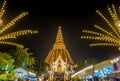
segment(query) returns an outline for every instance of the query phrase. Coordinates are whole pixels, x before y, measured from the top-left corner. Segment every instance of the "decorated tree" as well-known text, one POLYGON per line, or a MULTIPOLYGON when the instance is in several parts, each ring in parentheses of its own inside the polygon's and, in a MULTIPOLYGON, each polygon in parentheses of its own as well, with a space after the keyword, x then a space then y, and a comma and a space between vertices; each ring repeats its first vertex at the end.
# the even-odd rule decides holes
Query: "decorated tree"
POLYGON ((36 31, 32 30, 23 30, 10 33, 8 33, 4 34, 5 31, 14 25, 15 25, 16 22, 28 14, 28 12, 23 12, 19 15, 7 23, 3 25, 3 16, 5 12, 5 9, 6 1, 4 0, 4 2, 1 9, 0 10, 0 44, 7 44, 14 45, 22 47, 24 46, 13 42, 7 41, 7 39, 15 39, 20 36, 30 34, 34 34, 39 32, 35 30, 36 31))
POLYGON ((103 20, 104 24, 105 22, 104 26, 102 22, 100 27, 100 25, 96 25, 95 23, 94 27, 99 31, 89 30, 83 30, 83 33, 86 34, 80 37, 83 39, 98 40, 94 43, 91 43, 90 46, 113 46, 118 48, 119 51, 120 49, 120 18, 119 20, 120 16, 119 14, 120 10, 120 9, 119 5, 118 7, 113 4, 110 6, 108 4, 107 8, 108 6, 108 14, 104 13, 100 13, 102 12, 98 10, 96 10, 96 12, 103 20))

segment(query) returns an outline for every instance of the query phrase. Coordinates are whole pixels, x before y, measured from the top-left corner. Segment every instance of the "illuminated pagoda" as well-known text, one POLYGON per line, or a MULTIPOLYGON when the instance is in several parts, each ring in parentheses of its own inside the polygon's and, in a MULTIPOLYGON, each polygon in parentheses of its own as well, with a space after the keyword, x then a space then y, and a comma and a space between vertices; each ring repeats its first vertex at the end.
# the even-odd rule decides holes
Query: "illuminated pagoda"
MULTIPOLYGON (((50 66, 50 71, 54 72, 55 73, 65 73, 70 70, 71 71, 72 71, 72 67, 74 63, 68 51, 65 46, 63 39, 61 28, 60 26, 58 29, 58 31, 57 35, 56 40, 53 47, 48 54, 48 55, 45 60, 45 62, 49 64, 50 66)), ((65 75, 64 76, 65 78, 65 75)))

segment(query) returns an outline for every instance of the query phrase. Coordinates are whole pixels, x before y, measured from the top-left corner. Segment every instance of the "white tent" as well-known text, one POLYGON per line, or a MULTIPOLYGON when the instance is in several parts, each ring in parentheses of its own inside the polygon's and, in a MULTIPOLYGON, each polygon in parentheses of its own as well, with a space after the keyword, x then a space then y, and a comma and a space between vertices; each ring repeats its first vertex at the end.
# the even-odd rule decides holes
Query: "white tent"
POLYGON ((22 68, 18 68, 14 70, 15 72, 15 77, 19 78, 23 78, 21 77, 24 75, 28 75, 28 72, 22 68), (20 75, 17 73, 20 72, 24 74, 22 75, 20 75))

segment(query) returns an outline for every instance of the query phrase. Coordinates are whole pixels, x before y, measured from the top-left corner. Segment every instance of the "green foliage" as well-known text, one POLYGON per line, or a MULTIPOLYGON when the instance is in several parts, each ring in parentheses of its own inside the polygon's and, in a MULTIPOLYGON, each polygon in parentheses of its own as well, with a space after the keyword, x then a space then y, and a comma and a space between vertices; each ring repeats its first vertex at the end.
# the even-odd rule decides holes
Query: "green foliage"
POLYGON ((95 64, 97 61, 97 59, 95 58, 85 58, 87 59, 84 58, 82 59, 80 59, 77 63, 77 68, 76 66, 75 70, 78 71, 89 65, 95 64))
POLYGON ((76 77, 72 78, 72 81, 85 81, 79 76, 74 76, 76 77))
POLYGON ((86 61, 86 65, 89 65, 97 63, 97 59, 95 58, 87 58, 86 61))
POLYGON ((35 70, 36 70, 38 75, 45 74, 47 71, 47 67, 49 67, 49 64, 48 64, 43 61, 40 60, 36 62, 36 66, 35 70))
POLYGON ((12 70, 14 66, 13 67, 14 59, 12 58, 13 57, 9 55, 11 54, 5 53, 0 52, 0 70, 7 70, 5 68, 7 64, 8 66, 8 70, 12 71, 10 70, 12 70))
POLYGON ((78 71, 84 67, 85 67, 85 59, 80 59, 77 63, 77 68, 76 66, 75 70, 78 71))
POLYGON ((33 57, 32 56, 33 53, 29 53, 28 50, 30 49, 26 48, 16 47, 16 49, 11 49, 10 52, 15 61, 14 64, 16 68, 21 67, 22 67, 27 70, 32 70, 34 67, 35 62, 35 58, 33 57))
POLYGON ((0 77, 0 81, 5 81, 12 80, 13 81, 14 78, 15 80, 14 74, 12 73, 8 73, 10 74, 1 74, 0 77))

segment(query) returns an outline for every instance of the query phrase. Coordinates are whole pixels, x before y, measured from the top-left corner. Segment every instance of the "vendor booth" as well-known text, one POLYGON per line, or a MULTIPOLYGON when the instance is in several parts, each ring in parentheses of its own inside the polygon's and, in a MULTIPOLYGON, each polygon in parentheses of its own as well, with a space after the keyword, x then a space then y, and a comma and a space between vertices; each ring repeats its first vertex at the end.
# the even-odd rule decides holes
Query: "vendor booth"
POLYGON ((31 81, 35 81, 36 75, 35 73, 31 72, 29 72, 25 70, 22 68, 19 68, 15 69, 15 75, 14 76, 16 77, 16 81, 19 79, 22 79, 23 81, 27 79, 31 81))

